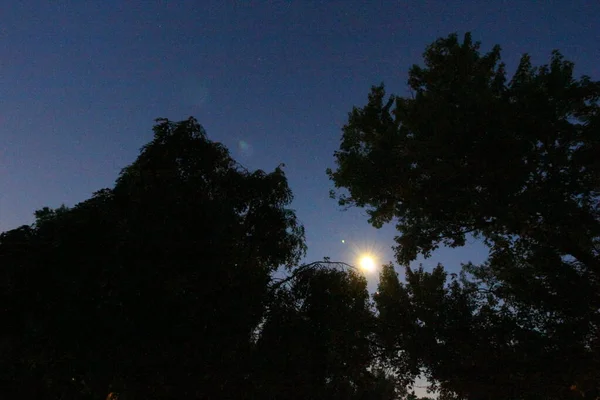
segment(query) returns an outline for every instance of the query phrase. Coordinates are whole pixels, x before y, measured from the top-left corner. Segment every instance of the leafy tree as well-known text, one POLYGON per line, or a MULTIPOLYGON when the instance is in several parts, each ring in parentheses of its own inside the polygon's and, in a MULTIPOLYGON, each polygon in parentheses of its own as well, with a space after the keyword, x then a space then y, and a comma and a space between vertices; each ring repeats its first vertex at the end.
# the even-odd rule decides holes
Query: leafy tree
POLYGON ((353 109, 343 130, 341 147, 335 154, 337 169, 327 171, 337 188, 348 191, 336 193, 341 205, 367 207, 371 222, 376 228, 394 220, 398 231, 396 253, 399 264, 407 265, 419 255, 429 256, 438 246, 463 246, 469 234, 481 239, 490 247, 490 258, 482 265, 465 265, 463 280, 449 283, 441 269, 429 273, 407 269, 407 286, 399 285, 390 270, 384 271, 378 303, 382 325, 394 326, 382 338, 403 348, 402 367, 414 373, 426 368, 430 379, 443 389, 466 398, 564 398, 571 387, 589 387, 583 391, 590 397, 597 386, 575 382, 597 382, 600 377, 598 350, 600 254, 600 164, 596 155, 600 153, 600 83, 585 76, 577 79, 573 76, 574 65, 554 50, 549 64, 534 68, 525 54, 511 79, 507 79, 499 45, 484 55, 468 33, 461 44, 455 34, 435 41, 424 53, 424 66, 412 66, 408 77, 412 97, 386 96, 384 85, 372 88, 367 106, 353 109), (506 384, 518 389, 518 393, 507 393, 506 384))
POLYGON ((562 342, 560 337, 527 326, 523 318, 507 305, 493 307, 487 293, 479 289, 476 284, 466 279, 466 275, 449 279, 442 267, 438 266, 431 272, 425 272, 422 268, 415 271, 407 269, 406 283, 400 283, 394 269, 386 266, 375 298, 381 319, 383 339, 389 352, 388 356, 393 363, 411 371, 413 378, 423 373, 443 398, 500 399, 572 398, 571 386, 574 378, 572 368, 580 365, 586 354, 576 342, 562 342))
POLYGON ((157 120, 152 141, 143 147, 137 161, 123 170, 113 189, 103 189, 73 208, 45 209, 36 213, 36 223, 0 235, 1 294, 3 298, 1 364, 2 379, 22 397, 41 398, 105 398, 109 391, 121 393, 123 398, 240 398, 250 384, 247 379, 252 353, 252 334, 263 317, 271 275, 280 265, 295 266, 304 252, 303 229, 288 206, 293 198, 281 167, 270 173, 248 171, 237 165, 223 146, 208 140, 202 127, 193 118, 175 123, 165 119, 157 120))
POLYGON ((378 351, 373 345, 372 334, 373 316, 365 278, 344 265, 325 261, 304 266, 282 282, 276 282, 273 287, 275 300, 271 304, 257 342, 258 372, 256 380, 259 384, 258 391, 253 398, 336 399, 398 399, 394 379, 386 375, 378 366, 378 351))

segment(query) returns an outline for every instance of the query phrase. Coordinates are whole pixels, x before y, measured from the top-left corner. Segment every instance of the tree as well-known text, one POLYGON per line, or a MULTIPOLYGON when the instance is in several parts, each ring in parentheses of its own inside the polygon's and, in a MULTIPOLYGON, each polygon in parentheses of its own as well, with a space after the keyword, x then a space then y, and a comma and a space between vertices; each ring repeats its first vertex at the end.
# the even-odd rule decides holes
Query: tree
POLYGON ((274 283, 273 290, 274 301, 271 302, 257 342, 257 374, 254 380, 258 383, 257 391, 252 398, 295 399, 371 399, 390 400, 398 398, 395 380, 384 372, 378 364, 378 350, 373 344, 373 316, 366 278, 345 265, 326 261, 305 265, 283 281, 274 283))
POLYGON ((36 213, 36 223, 0 235, 0 257, 3 304, 9 305, 2 310, 3 341, 1 367, 9 387, 22 396, 36 398, 105 398, 109 391, 122 393, 127 398, 239 398, 250 383, 246 381, 252 357, 252 334, 263 317, 272 273, 282 265, 292 268, 304 253, 303 229, 288 206, 293 198, 281 167, 270 173, 248 171, 237 165, 223 146, 208 140, 201 126, 193 118, 175 123, 165 119, 157 120, 152 141, 143 147, 137 160, 123 170, 113 189, 103 189, 73 208, 45 209, 36 213))
MULTIPOLYGON (((340 205, 367 207, 371 223, 377 227, 394 220, 398 231, 396 253, 399 264, 407 265, 419 255, 429 256, 438 246, 463 246, 469 234, 481 239, 490 247, 490 258, 482 266, 466 265, 464 281, 448 288, 440 272, 427 273, 407 270, 407 276, 415 278, 395 298, 404 314, 428 304, 440 314, 444 303, 464 298, 467 305, 452 317, 469 320, 486 333, 473 336, 473 340, 443 345, 445 352, 458 350, 461 346, 490 348, 485 342, 494 331, 509 330, 499 337, 499 348, 468 360, 480 369, 494 364, 503 366, 507 384, 516 384, 520 373, 529 383, 529 389, 523 387, 519 397, 539 395, 552 379, 564 389, 583 375, 589 381, 599 377, 597 343, 600 302, 598 295, 600 272, 600 164, 596 155, 600 149, 600 83, 585 76, 577 79, 573 77, 574 65, 554 50, 549 64, 534 68, 525 54, 512 78, 508 81, 498 45, 484 55, 468 33, 461 44, 455 34, 435 41, 424 53, 424 66, 412 66, 408 76, 412 97, 386 96, 384 85, 372 88, 367 106, 353 109, 343 130, 342 144, 335 154, 337 168, 327 172, 337 188, 340 205), (498 362, 518 350, 532 354, 517 361, 498 362), (561 355, 561 362, 535 363, 547 354, 561 355), (434 281, 436 290, 427 292, 424 283, 434 281), (407 293, 428 292, 426 297, 410 297, 407 293), (544 376, 530 372, 540 367, 544 376)), ((465 387, 474 375, 458 368, 452 376, 439 372, 439 362, 448 366, 450 355, 437 353, 428 359, 415 356, 408 357, 419 362, 410 368, 427 368, 433 381, 468 398, 482 398, 475 387, 465 387)), ((432 332, 432 340, 443 342, 451 329, 442 324, 432 332)), ((504 393, 500 383, 487 388, 487 394, 504 393)), ((402 330, 413 329, 419 318, 413 317, 402 330)), ((395 284, 382 282, 389 296, 395 284)))
POLYGON ((546 398, 551 399, 572 398, 571 386, 575 378, 574 369, 583 365, 582 361, 589 357, 578 343, 552 333, 531 327, 531 323, 535 321, 532 315, 523 315, 521 309, 517 312, 508 304, 494 305, 494 298, 467 279, 467 275, 450 278, 440 265, 431 272, 407 269, 406 283, 401 283, 392 267, 388 266, 384 270, 375 300, 379 311, 382 341, 388 350, 388 356, 392 363, 411 372, 413 379, 422 373, 443 398, 474 399, 529 399, 546 398))

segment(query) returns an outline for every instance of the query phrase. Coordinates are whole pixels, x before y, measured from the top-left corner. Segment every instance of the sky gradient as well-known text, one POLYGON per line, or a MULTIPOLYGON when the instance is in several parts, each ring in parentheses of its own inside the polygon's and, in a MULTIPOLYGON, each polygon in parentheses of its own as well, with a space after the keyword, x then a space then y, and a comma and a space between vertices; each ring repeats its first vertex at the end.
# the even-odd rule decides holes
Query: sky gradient
MULTIPOLYGON (((347 1, 93 1, 76 0, 70 1, 5 1, 0 7, 0 140, 0 232, 33 222, 33 211, 44 206, 75 205, 102 187, 111 187, 121 168, 134 161, 140 147, 151 139, 153 120, 158 117, 180 120, 194 115, 204 127, 210 139, 224 143, 245 167, 272 170, 282 162, 296 198, 293 205, 307 232, 308 261, 329 258, 353 263, 356 249, 376 248, 381 262, 393 261, 393 226, 377 230, 369 226, 364 210, 342 211, 327 193, 333 187, 324 171, 333 165, 333 152, 338 148, 342 128, 353 105, 365 105, 370 86, 384 81, 389 92, 405 95, 408 67, 420 61, 425 47, 440 36, 470 31, 485 51, 499 43, 510 74, 523 53, 530 53, 534 64, 546 62, 554 48, 576 63, 576 73, 600 79, 600 1, 387 1, 381 2, 347 1)), ((487 253, 476 243, 459 250, 442 250, 424 264, 428 269, 440 260, 452 270, 468 260, 481 261, 487 253)))

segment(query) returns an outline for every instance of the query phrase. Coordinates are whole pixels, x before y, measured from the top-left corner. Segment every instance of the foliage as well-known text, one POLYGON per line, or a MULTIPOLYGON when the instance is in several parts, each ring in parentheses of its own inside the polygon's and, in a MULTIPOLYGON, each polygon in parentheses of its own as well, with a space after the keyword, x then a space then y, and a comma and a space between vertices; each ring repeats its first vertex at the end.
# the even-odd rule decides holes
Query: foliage
POLYGON ((392 96, 386 101, 383 85, 372 89, 368 104, 363 108, 354 108, 344 129, 340 150, 335 153, 338 169, 329 173, 337 188, 347 188, 350 196, 340 195, 341 205, 370 206, 371 222, 377 227, 396 218, 398 222, 398 260, 403 264, 413 260, 417 253, 428 254, 441 244, 462 245, 468 232, 480 234, 494 246, 503 248, 519 236, 518 244, 543 241, 597 270, 597 253, 591 253, 592 243, 598 236, 597 208, 599 164, 594 155, 600 140, 598 136, 600 84, 584 77, 579 80, 573 78, 573 64, 564 60, 560 53, 554 51, 550 65, 533 69, 528 57, 524 55, 512 80, 507 84, 498 46, 485 55, 480 55, 478 42, 473 44, 469 34, 461 45, 455 35, 434 42, 424 54, 426 67, 412 66, 408 83, 415 94, 413 98, 392 96))
POLYGON ((423 375, 441 400, 598 398, 600 375, 600 162, 600 84, 587 77, 573 78, 574 65, 555 50, 548 65, 534 68, 526 55, 508 80, 498 46, 483 55, 468 33, 461 44, 455 34, 435 41, 424 53, 424 66, 412 66, 409 75, 411 97, 387 96, 383 85, 372 88, 366 107, 354 108, 344 129, 335 171, 329 170, 341 206, 366 207, 375 227, 394 221, 398 230, 396 256, 406 270, 402 281, 391 264, 382 267, 378 289, 371 303, 365 278, 348 265, 326 261, 298 266, 305 253, 304 231, 290 207, 292 195, 281 165, 272 172, 249 171, 237 164, 225 147, 210 140, 194 118, 178 122, 158 118, 153 137, 133 163, 122 170, 113 188, 101 189, 76 206, 35 211, 36 223, 0 234, 0 382, 6 397, 80 399, 159 399, 417 399, 408 389, 423 375), (448 274, 441 264, 431 271, 407 267, 418 255, 428 256, 440 246, 462 247, 471 234, 489 246, 490 256, 482 265, 464 264, 460 274, 448 274))
POLYGON ((295 398, 299 399, 316 398, 339 399, 396 399, 396 389, 392 380, 376 368, 376 353, 372 345, 372 333, 373 317, 365 278, 352 270, 339 269, 340 264, 324 262, 304 266, 288 279, 275 285, 273 294, 277 300, 271 303, 257 345, 260 360, 257 364, 262 385, 254 398, 295 398))
POLYGON ((114 188, 97 191, 93 197, 71 208, 46 209, 36 212, 36 223, 0 235, 2 315, 2 379, 23 398, 105 398, 109 391, 125 393, 128 398, 238 398, 248 386, 248 366, 253 357, 251 336, 262 319, 272 273, 281 265, 295 266, 304 252, 303 229, 289 207, 292 197, 281 167, 270 173, 247 171, 237 165, 222 145, 209 141, 200 125, 192 119, 176 123, 161 118, 154 129, 154 139, 142 149, 136 161, 121 173, 114 188))
POLYGON ((462 279, 449 282, 441 267, 429 273, 407 269, 407 284, 402 286, 389 268, 383 272, 378 304, 383 342, 403 349, 395 364, 414 375, 424 369, 433 383, 447 393, 464 398, 566 398, 585 385, 588 398, 596 390, 594 385, 574 382, 597 382, 600 375, 598 350, 600 255, 600 164, 596 155, 600 153, 600 84, 587 77, 573 78, 574 65, 555 50, 549 64, 534 68, 525 54, 512 78, 507 80, 498 45, 484 55, 468 33, 461 44, 455 34, 435 41, 424 53, 424 66, 412 66, 408 81, 412 97, 387 96, 383 85, 372 88, 366 107, 354 108, 344 129, 340 148, 335 154, 337 169, 327 171, 336 186, 340 205, 368 208, 371 223, 377 227, 394 220, 398 231, 396 251, 398 262, 406 266, 420 254, 428 257, 438 246, 463 246, 469 234, 476 236, 490 247, 490 258, 482 265, 465 265, 462 279))

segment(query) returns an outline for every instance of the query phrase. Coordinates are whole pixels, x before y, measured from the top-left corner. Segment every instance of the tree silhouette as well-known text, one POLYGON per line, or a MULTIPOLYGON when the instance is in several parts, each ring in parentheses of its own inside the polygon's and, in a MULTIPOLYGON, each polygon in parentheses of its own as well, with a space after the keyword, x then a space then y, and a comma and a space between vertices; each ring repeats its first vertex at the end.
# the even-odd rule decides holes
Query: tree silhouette
POLYGON ((383 339, 404 349, 397 365, 414 374, 423 369, 440 388, 463 398, 564 398, 574 394, 568 388, 585 388, 586 397, 594 395, 596 385, 574 382, 597 382, 600 377, 598 350, 600 254, 599 164, 600 84, 587 77, 573 78, 574 64, 565 60, 558 51, 553 52, 549 64, 533 68, 528 55, 523 56, 514 76, 508 81, 498 45, 484 55, 468 33, 461 44, 455 34, 435 41, 424 53, 424 65, 410 68, 408 83, 413 93, 411 97, 386 96, 383 85, 372 88, 366 107, 354 108, 344 129, 340 148, 335 154, 337 169, 327 171, 337 188, 340 205, 366 207, 374 227, 396 220, 398 262, 406 266, 419 255, 429 256, 438 246, 463 246, 469 234, 481 239, 490 247, 490 258, 482 265, 465 265, 463 278, 449 282, 441 269, 429 273, 407 269, 407 286, 398 285, 390 270, 383 271, 379 304, 381 326, 390 326, 383 339))
POLYGON ((386 375, 378 368, 378 354, 373 345, 373 315, 365 278, 346 264, 325 261, 304 266, 284 281, 275 283, 273 295, 275 299, 269 308, 257 344, 257 355, 261 358, 257 364, 259 388, 255 398, 288 398, 299 399, 316 398, 339 399, 396 399, 398 391, 393 378, 386 375))
POLYGON ((165 119, 157 120, 152 141, 144 147, 136 161, 122 171, 113 189, 104 189, 72 208, 44 209, 36 213, 36 223, 0 235, 0 263, 2 267, 2 367, 3 381, 23 398, 105 398, 108 392, 122 393, 121 398, 243 398, 248 385, 248 371, 252 353, 252 335, 263 316, 272 272, 282 265, 293 267, 304 253, 303 229, 288 206, 293 198, 281 167, 270 173, 261 171, 249 172, 237 165, 222 145, 209 141, 200 125, 193 118, 175 123, 165 119))

